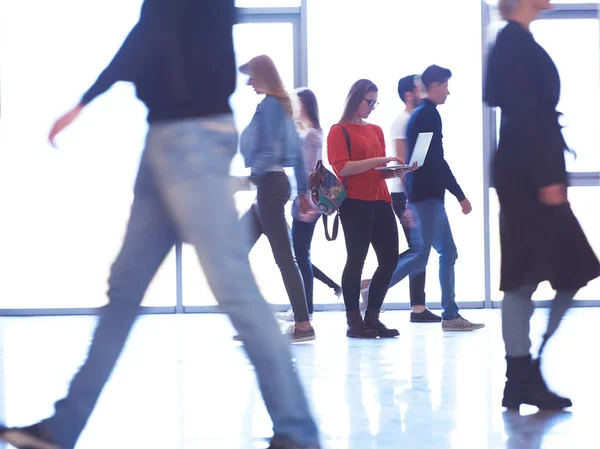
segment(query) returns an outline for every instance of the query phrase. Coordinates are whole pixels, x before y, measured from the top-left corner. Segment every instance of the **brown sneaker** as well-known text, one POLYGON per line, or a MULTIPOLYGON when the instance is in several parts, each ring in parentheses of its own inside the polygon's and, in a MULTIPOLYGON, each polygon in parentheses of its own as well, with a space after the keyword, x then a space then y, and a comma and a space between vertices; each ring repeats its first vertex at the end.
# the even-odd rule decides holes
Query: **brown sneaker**
POLYGON ((473 323, 465 319, 460 315, 455 319, 450 320, 442 319, 442 330, 445 331, 455 332, 468 331, 472 331, 480 329, 485 327, 485 324, 473 323))
POLYGON ((315 340, 316 336, 314 328, 311 328, 307 330, 303 330, 299 328, 294 324, 292 324, 285 330, 284 335, 288 337, 291 343, 298 343, 310 341, 315 340))

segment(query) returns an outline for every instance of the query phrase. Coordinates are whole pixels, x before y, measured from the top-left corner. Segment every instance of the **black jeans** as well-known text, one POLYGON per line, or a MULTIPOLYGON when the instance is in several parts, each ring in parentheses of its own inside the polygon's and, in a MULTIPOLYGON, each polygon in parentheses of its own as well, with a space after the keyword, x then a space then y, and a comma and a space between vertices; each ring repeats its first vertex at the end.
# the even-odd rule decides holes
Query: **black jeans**
POLYGON ((390 282, 398 260, 398 230, 392 207, 386 201, 365 201, 347 198, 340 209, 340 216, 345 238, 347 253, 347 259, 342 278, 342 287, 345 305, 347 311, 359 310, 359 300, 362 271, 370 245, 372 245, 378 259, 378 267, 373 275, 369 290, 369 298, 368 309, 380 310, 389 287, 390 282))
POLYGON ((303 278, 307 305, 309 314, 312 314, 314 310, 313 301, 313 291, 314 283, 313 278, 317 278, 330 287, 335 289, 339 286, 319 269, 312 264, 310 257, 310 250, 315 227, 318 221, 312 222, 304 222, 297 219, 293 219, 292 226, 292 239, 297 263, 303 278))
MULTIPOLYGON (((425 288, 426 278, 426 270, 416 273, 410 273, 409 278, 410 304, 412 306, 425 306, 426 302, 425 288)), ((393 208, 401 224, 407 241, 410 247, 410 228, 406 226, 406 222, 403 217, 406 210, 406 203, 407 201, 405 193, 401 192, 402 193, 391 193, 393 208)), ((398 257, 401 257, 410 251, 410 248, 403 253, 398 257)))
POLYGON ((266 235, 269 241, 275 261, 280 269, 284 284, 297 322, 309 321, 308 310, 302 277, 298 266, 295 260, 288 226, 286 221, 284 208, 291 195, 291 188, 285 172, 269 172, 263 177, 256 180, 257 190, 257 199, 251 208, 239 219, 245 227, 250 230, 250 242, 252 248, 262 234, 266 235))

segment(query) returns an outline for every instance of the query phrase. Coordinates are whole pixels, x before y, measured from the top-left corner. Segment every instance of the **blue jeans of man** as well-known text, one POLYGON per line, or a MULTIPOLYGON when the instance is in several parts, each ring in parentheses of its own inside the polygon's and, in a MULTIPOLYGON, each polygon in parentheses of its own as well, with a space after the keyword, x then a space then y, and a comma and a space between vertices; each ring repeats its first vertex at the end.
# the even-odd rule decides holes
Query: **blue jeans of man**
POLYGON ((443 312, 442 319, 454 319, 458 317, 459 308, 455 301, 455 277, 454 268, 458 255, 456 246, 454 242, 443 200, 432 200, 409 203, 417 219, 417 226, 410 229, 409 250, 401 255, 391 281, 390 288, 409 275, 423 272, 426 267, 432 247, 439 253, 439 278, 442 295, 441 301, 443 312))
POLYGON ((231 114, 211 117, 171 121, 150 125, 134 189, 134 199, 123 245, 111 269, 108 294, 109 303, 101 312, 86 361, 71 382, 67 396, 55 404, 55 414, 40 424, 62 448, 71 449, 76 443, 119 356, 140 309, 140 305, 147 287, 178 238, 194 246, 209 284, 223 311, 227 313, 244 343, 247 354, 256 369, 259 386, 272 421, 274 433, 302 447, 318 447, 318 430, 309 410, 303 389, 292 364, 289 343, 282 335, 269 307, 262 297, 252 274, 248 258, 248 232, 240 225, 233 198, 233 186, 229 173, 230 163, 236 151, 237 135, 231 114))

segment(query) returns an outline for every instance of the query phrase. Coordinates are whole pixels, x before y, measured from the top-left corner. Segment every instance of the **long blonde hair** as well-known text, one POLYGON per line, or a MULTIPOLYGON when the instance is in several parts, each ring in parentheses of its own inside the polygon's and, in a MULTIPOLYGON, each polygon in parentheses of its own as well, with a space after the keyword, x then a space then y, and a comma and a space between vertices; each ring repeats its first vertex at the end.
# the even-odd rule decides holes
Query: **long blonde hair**
POLYGON ((505 20, 508 20, 510 16, 519 3, 519 0, 498 0, 498 8, 502 18, 505 20))
POLYGON ((299 115, 299 103, 296 96, 289 93, 284 86, 281 78, 272 59, 266 55, 260 55, 253 58, 239 68, 240 72, 248 75, 252 78, 257 79, 261 89, 268 95, 277 98, 283 105, 286 111, 290 117, 295 118, 299 115))

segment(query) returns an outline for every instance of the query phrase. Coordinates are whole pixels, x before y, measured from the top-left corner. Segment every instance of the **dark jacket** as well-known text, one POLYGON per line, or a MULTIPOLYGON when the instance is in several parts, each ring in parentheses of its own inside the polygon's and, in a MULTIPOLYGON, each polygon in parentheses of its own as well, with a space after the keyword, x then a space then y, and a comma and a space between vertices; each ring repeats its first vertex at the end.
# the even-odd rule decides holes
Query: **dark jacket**
POLYGON ((577 290, 600 275, 600 265, 568 203, 560 206, 544 206, 538 199, 539 188, 567 181, 564 154, 566 146, 558 120, 557 106, 560 94, 560 78, 552 59, 534 39, 533 35, 516 22, 509 22, 499 34, 489 57, 483 100, 489 105, 500 107, 502 112, 499 146, 493 161, 492 177, 500 202, 501 272, 501 290, 511 290, 528 283, 537 283, 548 280, 556 290, 577 290))

